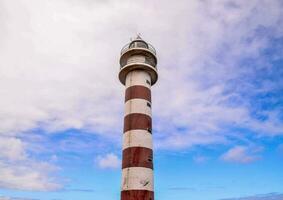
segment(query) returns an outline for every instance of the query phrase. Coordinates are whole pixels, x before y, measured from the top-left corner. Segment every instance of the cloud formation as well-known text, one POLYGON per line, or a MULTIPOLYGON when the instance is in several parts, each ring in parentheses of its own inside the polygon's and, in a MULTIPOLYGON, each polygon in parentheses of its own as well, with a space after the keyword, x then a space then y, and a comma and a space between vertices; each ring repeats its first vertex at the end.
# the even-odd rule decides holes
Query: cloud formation
POLYGON ((32 198, 34 199, 29 198, 25 198, 15 197, 10 197, 0 196, 0 200, 38 200, 40 199, 36 199, 32 198))
POLYGON ((1 159, 16 160, 23 160, 26 158, 26 154, 24 145, 22 141, 18 138, 8 137, 0 137, 0 159, 3 158, 1 159))
POLYGON ((227 162, 246 163, 250 163, 260 159, 260 157, 257 153, 263 150, 262 149, 262 148, 257 147, 253 147, 239 146, 235 146, 222 155, 221 158, 222 160, 227 162))
MULTIPOLYGON (((165 1, 157 12, 155 8, 157 2, 151 2, 149 7, 145 2, 133 3, 129 1, 122 2, 109 1, 105 2, 95 1, 44 1, 40 3, 34 0, 28 2, 20 0, 16 6, 8 1, 1 1, 3 13, 1 20, 2 27, 1 38, 5 41, 1 48, 1 89, 3 93, 1 103, 1 122, 0 131, 4 134, 18 133, 36 128, 54 132, 73 128, 78 129, 90 129, 97 133, 111 134, 121 126, 121 117, 123 108, 122 99, 123 90, 117 79, 119 50, 132 34, 143 31, 146 38, 153 42, 158 51, 159 58, 160 83, 154 88, 154 108, 158 130, 163 131, 167 129, 174 134, 179 127, 184 127, 205 140, 204 144, 221 140, 221 136, 204 134, 218 132, 228 125, 233 125, 251 129, 257 132, 274 135, 283 133, 279 127, 282 123, 277 117, 279 113, 265 110, 266 120, 262 121, 258 120, 251 115, 252 108, 248 99, 243 99, 241 92, 245 92, 274 89, 274 82, 269 82, 270 88, 253 84, 253 74, 260 68, 264 70, 266 62, 260 53, 270 45, 269 41, 271 36, 278 37, 282 36, 282 15, 280 11, 281 1, 239 1, 233 4, 231 1, 215 2, 206 1, 192 2, 181 1, 175 4, 176 8, 172 11, 169 1, 165 1), (259 66, 250 66, 240 63, 248 58, 258 60, 259 66), (162 129, 164 122, 171 120, 171 126, 162 129), (246 89, 239 91, 236 87, 240 84, 245 84, 246 89), (244 76, 250 76, 250 82, 242 78, 244 76), (134 10, 140 14, 132 15, 134 10)), ((187 133, 180 137, 195 137, 187 133)), ((188 147, 190 144, 175 144, 188 147)), ((203 141, 197 140, 191 144, 198 143, 203 141)))
POLYGON ((198 156, 193 157, 194 162, 199 163, 199 164, 207 162, 209 159, 209 157, 204 156, 200 155, 196 155, 198 156))
POLYGON ((44 191, 60 189, 62 185, 58 183, 56 179, 51 175, 59 169, 53 165, 46 162, 41 161, 37 161, 29 157, 26 151, 25 146, 21 140, 17 138, 4 137, 0 137, 0 188, 4 188, 24 190, 32 190, 44 191))
POLYGON ((115 154, 111 153, 110 153, 103 156, 98 156, 97 159, 98 166, 103 169, 116 169, 120 167, 121 165, 121 161, 115 154))
POLYGON ((274 193, 269 193, 271 194, 254 195, 256 196, 242 197, 236 198, 222 199, 223 200, 281 200, 283 199, 283 195, 282 194, 274 193))

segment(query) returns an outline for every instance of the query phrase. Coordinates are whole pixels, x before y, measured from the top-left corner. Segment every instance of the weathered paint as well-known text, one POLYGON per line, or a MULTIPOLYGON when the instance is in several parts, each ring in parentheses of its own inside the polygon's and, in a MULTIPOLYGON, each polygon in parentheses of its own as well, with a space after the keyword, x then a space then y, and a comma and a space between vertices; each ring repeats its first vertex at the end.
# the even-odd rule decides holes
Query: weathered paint
POLYGON ((152 134, 150 133, 146 130, 130 130, 123 134, 123 149, 125 149, 131 147, 143 147, 152 149, 152 134))
POLYGON ((144 99, 150 102, 151 102, 151 92, 149 88, 144 86, 139 85, 135 85, 130 87, 129 86, 126 90, 125 95, 125 102, 131 99, 137 98, 140 99, 144 99))
POLYGON ((154 193, 153 191, 141 190, 125 190, 127 191, 122 191, 121 194, 121 199, 126 200, 154 200, 154 193))
POLYGON ((122 164, 122 168, 137 167, 142 167, 149 168, 153 169, 153 154, 152 149, 141 147, 131 147, 123 150, 123 157, 122 164))
POLYGON ((141 55, 134 55, 128 58, 130 59, 127 60, 127 64, 138 63, 145 63, 145 56, 141 55))
POLYGON ((124 133, 130 130, 137 130, 135 129, 147 130, 151 131, 152 126, 151 123, 151 117, 147 115, 139 113, 131 113, 133 114, 126 115, 124 118, 124 133))
POLYGON ((142 99, 130 99, 132 100, 128 100, 125 104, 125 116, 129 114, 136 113, 140 113, 145 114, 151 116, 151 103, 146 100, 142 99), (149 104, 150 106, 147 105, 149 104))
POLYGON ((146 71, 142 70, 136 70, 129 72, 126 78, 126 88, 136 85, 138 85, 150 88, 151 86, 150 81, 151 83, 151 79, 150 76, 146 71))
POLYGON ((153 170, 149 168, 139 167, 129 167, 131 168, 126 168, 122 169, 122 190, 144 190, 153 191, 154 186, 153 179, 153 170))

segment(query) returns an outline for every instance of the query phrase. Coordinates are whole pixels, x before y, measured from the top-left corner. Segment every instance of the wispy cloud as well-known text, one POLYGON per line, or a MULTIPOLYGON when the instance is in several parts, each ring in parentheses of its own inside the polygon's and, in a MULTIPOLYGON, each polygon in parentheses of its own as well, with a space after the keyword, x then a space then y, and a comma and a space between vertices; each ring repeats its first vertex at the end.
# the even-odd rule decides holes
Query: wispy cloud
POLYGON ((199 164, 204 163, 209 160, 209 157, 200 155, 195 156, 193 158, 194 162, 199 163, 199 164))
POLYGON ((121 161, 115 154, 111 153, 108 154, 103 156, 98 156, 96 161, 97 161, 98 166, 103 169, 116 169, 120 167, 121 165, 121 161))
POLYGON ((0 200, 38 200, 40 199, 29 198, 15 197, 10 197, 0 196, 0 200))
MULTIPOLYGON (((120 129, 123 106, 122 98, 123 90, 117 79, 119 48, 126 42, 130 36, 137 32, 144 32, 146 37, 156 46, 160 60, 160 83, 154 88, 154 109, 157 131, 161 133, 165 131, 169 138, 178 131, 178 127, 184 127, 188 130, 182 133, 183 142, 175 145, 185 147, 196 144, 208 144, 222 141, 223 135, 215 134, 229 125, 238 126, 251 129, 256 132, 274 135, 282 133, 278 113, 271 111, 264 113, 268 117, 263 121, 252 117, 253 105, 249 103, 252 99, 242 96, 242 92, 253 93, 262 90, 262 86, 253 83, 256 74, 265 69, 268 61, 260 53, 270 46, 270 37, 281 37, 280 26, 281 20, 280 1, 264 2, 253 1, 249 2, 241 1, 234 3, 203 1, 191 2, 181 1, 175 4, 174 13, 171 8, 171 1, 166 1, 161 5, 162 9, 156 11, 154 2, 150 5, 140 2, 132 3, 128 1, 117 3, 113 1, 88 3, 88 1, 43 1, 39 3, 33 0, 28 2, 19 0, 17 7, 8 1, 2 1, 2 8, 7 16, 0 19, 3 26, 0 37, 6 41, 1 49, 1 84, 3 93, 1 103, 1 122, 0 131, 5 134, 27 131, 38 127, 46 131, 55 132, 68 129, 88 129, 104 135, 117 135, 120 129), (258 67, 246 65, 242 63, 246 58, 257 60, 258 67), (192 138, 194 133, 201 137, 191 144, 187 138, 192 138), (143 22, 136 23, 135 16, 144 18, 143 22), (136 8, 140 15, 130 15, 136 8), (163 12, 168 9, 172 12, 163 12), (238 86, 242 85, 240 92, 238 86), (251 80, 246 80, 247 75, 251 80)), ((165 143, 169 140, 164 138, 165 143)), ((272 80, 269 85, 273 85, 272 80)))
POLYGON ((96 191, 93 189, 78 188, 74 188, 70 189, 71 188, 67 189, 63 189, 59 191, 62 192, 77 192, 82 193, 80 192, 87 193, 92 193, 96 191))
POLYGON ((28 156, 25 146, 21 139, 17 138, 9 137, 0 137, 0 187, 5 188, 23 190, 39 190, 43 191, 54 190, 61 188, 61 184, 59 184, 54 176, 52 176, 53 172, 57 171, 59 169, 53 165, 46 162, 39 161, 35 160, 28 156))
POLYGON ((0 185, 1 188, 22 190, 39 191, 47 191, 60 189, 63 186, 57 182, 56 178, 51 174, 57 169, 49 163, 43 162, 38 162, 30 160, 27 160, 23 162, 11 163, 0 161, 0 178, 1 176, 0 185))
POLYGON ((27 156, 25 150, 25 144, 19 138, 11 137, 1 137, 0 135, 0 159, 6 159, 14 161, 18 160, 22 160, 26 159, 27 156))
POLYGON ((170 189, 168 190, 181 191, 195 191, 196 189, 192 187, 171 187, 167 189, 170 189))
POLYGON ((222 155, 221 158, 223 161, 241 163, 250 163, 260 159, 261 157, 256 153, 258 153, 263 150, 261 149, 263 148, 255 147, 239 146, 235 146, 222 155))
POLYGON ((251 196, 245 197, 233 198, 221 199, 224 200, 282 200, 283 198, 283 194, 273 193, 268 193, 270 194, 264 194, 251 196))

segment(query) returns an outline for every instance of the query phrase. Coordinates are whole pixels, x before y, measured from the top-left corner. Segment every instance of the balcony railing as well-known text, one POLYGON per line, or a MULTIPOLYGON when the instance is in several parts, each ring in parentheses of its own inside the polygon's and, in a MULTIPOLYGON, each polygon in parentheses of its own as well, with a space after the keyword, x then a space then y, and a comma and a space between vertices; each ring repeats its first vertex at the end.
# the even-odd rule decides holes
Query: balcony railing
POLYGON ((145 63, 143 64, 147 64, 155 68, 156 68, 156 64, 154 60, 147 57, 142 61, 132 61, 130 62, 126 60, 122 62, 120 68, 122 68, 127 65, 134 64, 140 64, 138 63, 142 64, 145 63))
POLYGON ((145 46, 144 44, 146 43, 142 43, 142 45, 139 45, 137 42, 137 45, 133 46, 132 47, 131 43, 129 43, 123 47, 121 51, 121 55, 123 54, 130 49, 140 48, 149 50, 149 51, 155 55, 156 55, 156 51, 154 47, 150 44, 148 43, 147 42, 145 46))

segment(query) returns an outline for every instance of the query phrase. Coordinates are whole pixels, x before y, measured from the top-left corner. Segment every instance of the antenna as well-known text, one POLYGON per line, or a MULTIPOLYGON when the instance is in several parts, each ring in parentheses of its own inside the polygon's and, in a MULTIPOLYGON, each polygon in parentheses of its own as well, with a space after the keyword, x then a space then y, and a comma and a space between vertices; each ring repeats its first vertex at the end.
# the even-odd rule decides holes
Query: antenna
POLYGON ((137 39, 143 39, 141 37, 141 33, 137 33, 137 39))

